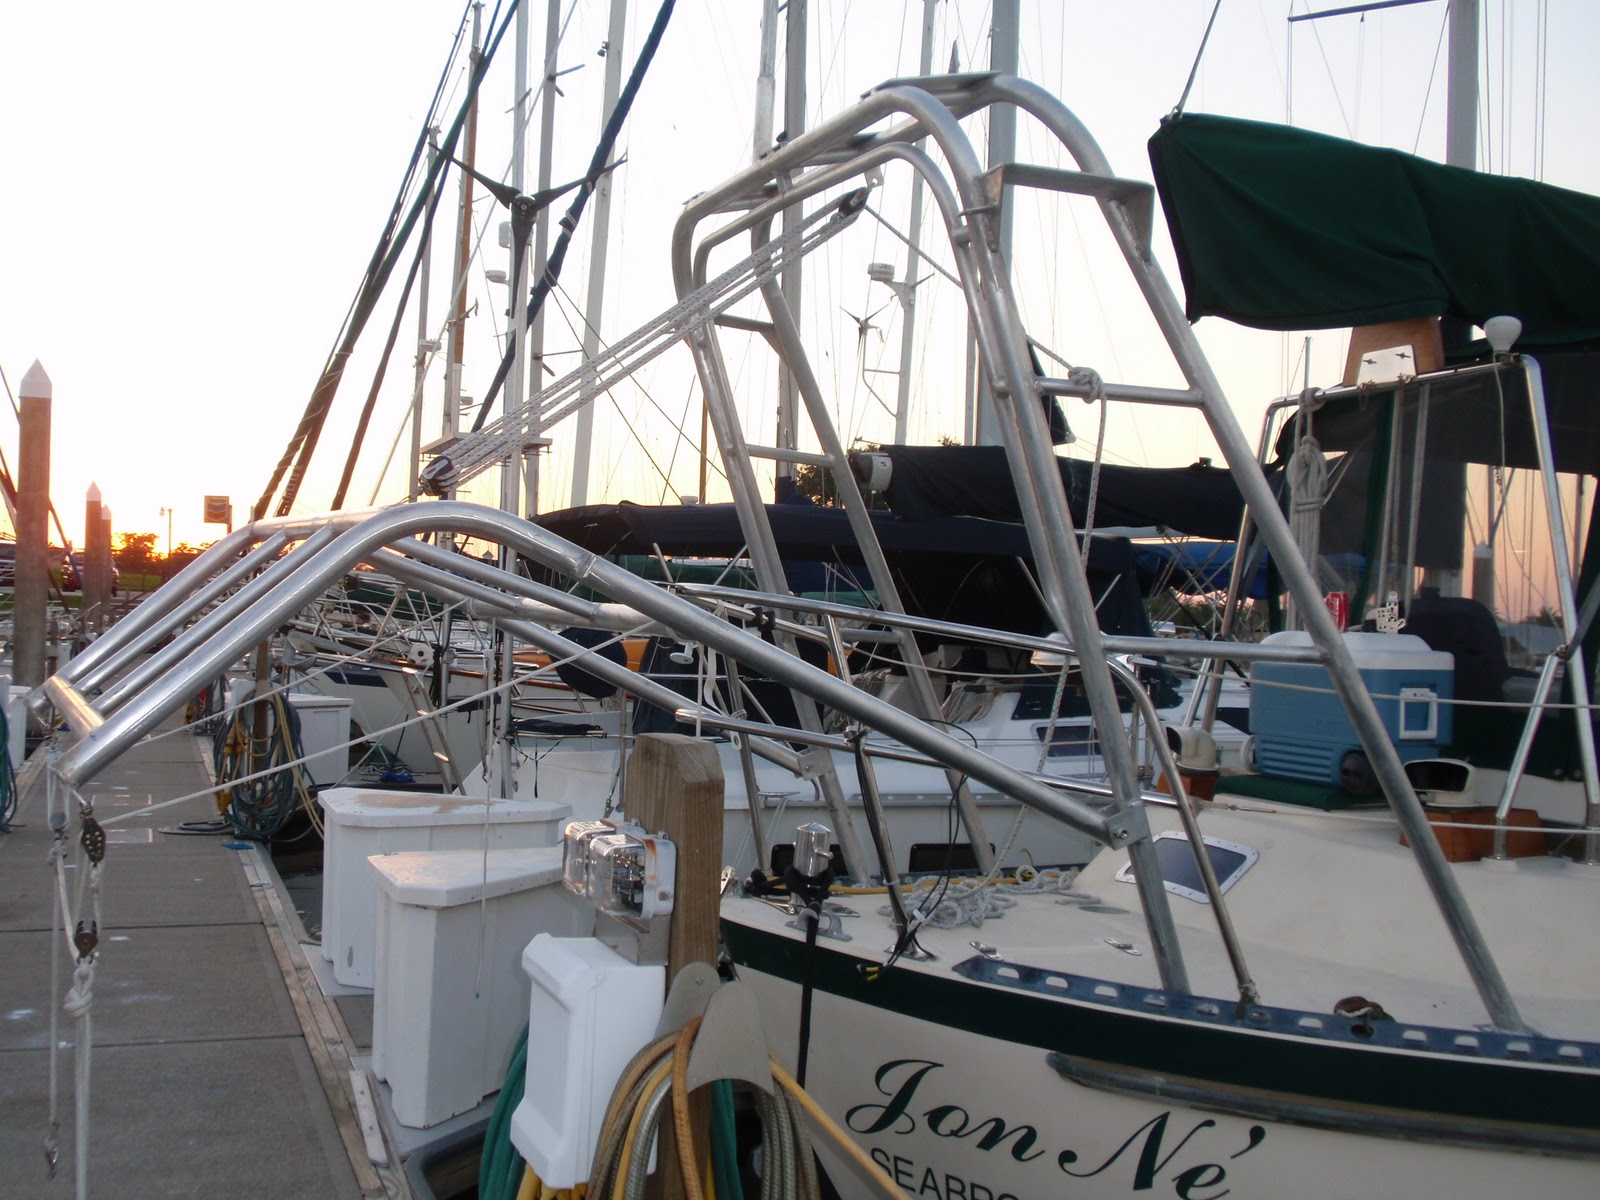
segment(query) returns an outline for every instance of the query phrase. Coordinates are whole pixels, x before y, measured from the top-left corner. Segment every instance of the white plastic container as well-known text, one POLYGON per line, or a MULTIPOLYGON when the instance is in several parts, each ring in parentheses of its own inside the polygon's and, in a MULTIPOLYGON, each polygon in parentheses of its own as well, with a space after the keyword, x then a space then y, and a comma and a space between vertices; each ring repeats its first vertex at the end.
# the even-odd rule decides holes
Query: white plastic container
POLYGON ((600 1127, 617 1082, 631 1058, 651 1040, 664 1005, 665 967, 635 965, 596 939, 560 939, 539 934, 527 946, 521 962, 531 981, 526 1091, 511 1120, 510 1140, 547 1188, 565 1189, 587 1180, 600 1127))
POLYGON ((325 814, 322 944, 323 956, 333 963, 334 978, 342 985, 371 988, 375 981, 375 950, 378 892, 377 879, 364 860, 375 854, 431 850, 524 848, 558 845, 569 807, 545 801, 482 800, 468 797, 362 788, 331 788, 317 795, 325 814))
POLYGON ((299 720, 301 749, 306 758, 303 769, 306 776, 316 787, 332 787, 343 783, 349 773, 351 701, 345 697, 333 697, 307 693, 289 693, 287 699, 299 720))
POLYGON ((25 738, 27 726, 27 712, 24 701, 32 689, 13 684, 10 675, 0 673, 0 697, 4 698, 8 738, 7 751, 14 771, 20 771, 25 761, 25 738))
POLYGON ((395 1115, 404 1126, 423 1129, 473 1108, 503 1085, 505 1069, 528 1014, 530 983, 521 966, 522 951, 537 933, 576 938, 593 930, 594 912, 562 884, 562 849, 558 846, 522 849, 425 851, 376 855, 367 860, 379 888, 376 941, 377 978, 373 1011, 373 1071, 390 1084, 395 1115))

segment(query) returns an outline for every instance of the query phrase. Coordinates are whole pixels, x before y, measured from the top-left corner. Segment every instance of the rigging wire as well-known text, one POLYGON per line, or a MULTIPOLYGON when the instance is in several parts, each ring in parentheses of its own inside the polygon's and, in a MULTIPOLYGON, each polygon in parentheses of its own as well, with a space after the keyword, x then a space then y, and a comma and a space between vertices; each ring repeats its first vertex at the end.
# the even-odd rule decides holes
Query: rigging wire
POLYGON ((428 147, 428 130, 433 126, 439 99, 460 47, 460 31, 420 131, 400 189, 343 326, 296 429, 253 510, 253 520, 264 518, 281 482, 285 487, 276 512, 283 517, 291 512, 342 377, 343 370, 410 235, 454 148, 493 56, 510 25, 518 0, 509 0, 506 17, 474 64, 467 95, 440 147, 440 153, 429 165, 420 194, 400 221, 417 167, 428 147))
MULTIPOLYGON (((598 332, 565 291, 557 285, 553 290, 559 311, 566 323, 569 334, 581 342, 583 329, 594 332, 598 338, 598 332)), ((680 421, 676 421, 654 397, 635 374, 628 378, 643 399, 675 432, 674 447, 681 443, 698 450, 680 421)), ((638 431, 636 421, 627 421, 627 428, 651 466, 669 489, 672 483, 669 472, 661 467, 638 431)), ((597 359, 611 354, 611 347, 600 338, 597 359)), ((715 473, 726 481, 726 472, 720 465, 712 463, 715 473)), ((614 397, 607 393, 607 397, 620 414, 620 407, 614 397)))
POLYGON ((1422 104, 1422 108, 1418 118, 1418 126, 1412 149, 1413 155, 1418 152, 1432 88, 1435 80, 1450 16, 1449 8, 1446 4, 1440 26, 1439 33, 1422 104))
POLYGON ((1536 12, 1537 27, 1536 40, 1535 142, 1535 156, 1534 179, 1543 180, 1545 167, 1545 142, 1547 130, 1547 113, 1549 50, 1549 0, 1539 0, 1536 12))
POLYGON ((1184 106, 1197 77, 1198 71, 1221 5, 1221 0, 1216 0, 1210 17, 1208 21, 1186 82, 1178 101, 1171 112, 1173 116, 1181 115, 1184 106))
POLYGON ((367 398, 361 410, 357 425, 341 476, 330 507, 336 511, 341 509, 351 480, 402 323, 406 315, 412 290, 424 261, 431 249, 431 230, 444 189, 437 187, 432 190, 430 203, 423 224, 423 233, 418 241, 417 250, 407 275, 367 398))
MULTIPOLYGON (((676 0, 664 0, 613 110, 608 118, 585 175, 585 182, 578 189, 560 223, 562 232, 545 263, 543 273, 525 304, 530 325, 536 318, 546 297, 559 276, 574 233, 599 178, 612 166, 612 153, 626 118, 663 37, 676 0)), ((486 422, 516 355, 525 351, 513 341, 502 360, 474 421, 472 432, 479 432, 486 422)))
MULTIPOLYGON (((1314 20, 1311 24, 1311 29, 1334 96, 1335 103, 1346 132, 1346 136, 1353 140, 1355 136, 1351 124, 1326 48, 1321 38, 1318 25, 1314 20)), ((1312 16, 1310 9, 1307 3, 1307 14, 1312 16)), ((1292 15, 1293 6, 1291 2, 1291 20, 1295 20, 1292 15)), ((1293 26, 1291 23, 1291 48, 1293 26)))

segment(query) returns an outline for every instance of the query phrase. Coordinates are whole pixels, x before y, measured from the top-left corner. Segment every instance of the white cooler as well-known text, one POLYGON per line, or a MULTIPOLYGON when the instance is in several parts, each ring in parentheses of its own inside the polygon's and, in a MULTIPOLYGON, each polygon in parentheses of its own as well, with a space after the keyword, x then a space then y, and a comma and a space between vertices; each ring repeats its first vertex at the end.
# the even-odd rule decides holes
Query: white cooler
POLYGON ((394 1113, 404 1126, 423 1129, 473 1108, 502 1086, 506 1067, 529 1011, 530 982, 521 965, 524 948, 537 933, 566 937, 585 936, 593 927, 594 910, 562 884, 562 848, 554 846, 522 849, 427 851, 376 855, 367 860, 379 889, 376 941, 377 972, 372 1041, 374 1074, 390 1083, 394 1113))
POLYGON ((563 827, 571 812, 567 806, 546 801, 483 800, 468 797, 362 788, 331 788, 317 795, 325 816, 322 940, 322 956, 332 962, 334 977, 341 985, 374 987, 378 885, 365 860, 372 855, 423 850, 483 849, 524 848, 559 845, 563 827))

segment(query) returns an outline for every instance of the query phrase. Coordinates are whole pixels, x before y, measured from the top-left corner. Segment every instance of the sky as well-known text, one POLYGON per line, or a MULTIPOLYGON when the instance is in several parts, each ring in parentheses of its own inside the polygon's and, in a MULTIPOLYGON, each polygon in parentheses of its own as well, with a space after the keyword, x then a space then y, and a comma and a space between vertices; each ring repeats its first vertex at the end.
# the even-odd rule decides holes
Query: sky
MULTIPOLYGON (((36 359, 53 380, 52 493, 70 539, 81 540, 85 491, 98 484, 118 530, 199 545, 223 532, 201 521, 204 495, 229 496, 242 522, 283 451, 334 342, 393 200, 465 10, 456 0, 286 0, 269 8, 161 0, 135 5, 86 0, 70 5, 0 4, 0 363, 13 394, 36 359)), ((755 0, 681 0, 621 143, 599 332, 610 342, 672 303, 667 243, 682 201, 734 173, 750 159, 760 6, 755 0)), ((1278 121, 1442 157, 1444 98, 1440 2, 1288 27, 1283 0, 1224 0, 1187 108, 1278 121)), ((1021 73, 1053 90, 1085 121, 1120 174, 1149 179, 1144 141, 1178 100, 1212 8, 1211 0, 1024 1, 1021 73)), ((1600 7, 1584 0, 1484 0, 1480 166, 1600 193, 1600 144, 1591 136, 1600 90, 1592 64, 1600 7)), ((1076 211, 1019 216, 1019 238, 1058 265, 1055 279, 1022 299, 1031 327, 1072 359, 1134 382, 1175 382, 1128 285, 1076 211)), ((590 499, 661 499, 693 490, 697 403, 687 369, 665 363, 599 409, 590 499)), ((815 327, 837 337, 823 378, 847 437, 883 438, 900 336, 889 294, 857 268, 845 283, 814 282, 815 327), (864 335, 851 316, 874 316, 864 335)), ((808 122, 838 111, 876 82, 916 72, 922 5, 875 0, 811 0, 808 122)), ((599 129, 606 3, 562 0, 556 179, 581 174, 599 129)), ((1207 318, 1198 331, 1251 438, 1266 402, 1300 381, 1301 339, 1244 331, 1207 318)), ((417 318, 406 315, 348 503, 400 499, 417 318), (400 458, 379 476, 397 438, 400 458)), ((393 310, 376 313, 345 379, 296 512, 326 510, 393 310)), ((1107 459, 1171 466, 1211 452, 1203 434, 1162 411, 1110 426, 1107 459)), ((467 393, 487 387, 507 293, 476 273, 469 286, 467 393)), ((485 174, 503 176, 509 163, 512 52, 505 46, 486 85, 476 161, 485 174)), ((940 0, 934 66, 985 64, 989 5, 940 0)), ((960 435, 962 418, 949 364, 923 353, 913 440, 960 435)), ((551 310, 550 361, 564 370, 589 284, 588 248, 578 245, 551 310)), ((436 238, 430 328, 441 327, 455 194, 452 181, 436 238)), ((563 430, 549 456, 542 508, 569 501, 570 450, 563 430)), ((887 183, 864 256, 899 263, 887 183)), ((1343 365, 1343 335, 1326 333, 1312 344, 1312 382, 1332 382, 1343 365)), ((766 395, 771 371, 755 352, 731 347, 739 387, 766 395)), ((657 4, 629 3, 621 59, 630 68, 657 4)), ((500 217, 480 192, 473 219, 493 266, 506 266, 493 234, 500 217)), ((429 437, 440 422, 441 366, 435 362, 423 388, 429 437)), ((0 406, 0 449, 15 473, 17 426, 0 406)), ((1092 452, 1096 417, 1073 409, 1080 453, 1092 452)), ((533 62, 542 61, 546 5, 532 0, 533 62)), ((460 65, 445 77, 446 124, 460 99, 460 65)), ((1175 289, 1177 269, 1158 221, 1157 253, 1175 289)), ((921 321, 949 311, 930 285, 921 321)))

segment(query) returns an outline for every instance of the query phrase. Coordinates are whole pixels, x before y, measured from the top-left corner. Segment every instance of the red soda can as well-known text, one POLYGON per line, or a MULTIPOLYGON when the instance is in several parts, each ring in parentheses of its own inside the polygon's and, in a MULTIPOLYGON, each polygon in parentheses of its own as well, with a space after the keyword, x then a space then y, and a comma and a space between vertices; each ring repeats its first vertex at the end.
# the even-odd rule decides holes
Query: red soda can
POLYGON ((1349 598, 1348 593, 1341 591, 1329 592, 1325 597, 1325 604, 1333 618, 1337 628, 1342 632, 1348 628, 1349 608, 1349 598))

